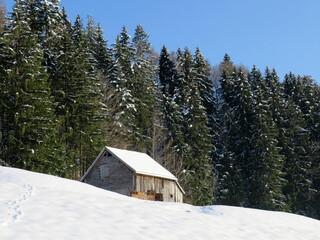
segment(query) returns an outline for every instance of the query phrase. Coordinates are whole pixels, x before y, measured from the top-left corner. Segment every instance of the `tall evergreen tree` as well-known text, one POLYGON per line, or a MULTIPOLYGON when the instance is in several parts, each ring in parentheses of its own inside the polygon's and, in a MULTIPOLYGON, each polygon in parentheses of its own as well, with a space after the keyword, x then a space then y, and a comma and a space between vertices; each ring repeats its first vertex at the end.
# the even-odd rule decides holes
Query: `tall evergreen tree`
POLYGON ((131 66, 134 53, 134 49, 132 47, 132 43, 125 27, 123 27, 121 34, 117 36, 116 41, 113 45, 112 49, 115 62, 114 66, 115 66, 114 76, 111 80, 111 84, 115 87, 116 91, 120 98, 119 109, 116 118, 119 120, 115 123, 118 125, 123 136, 129 144, 122 147, 132 148, 134 123, 134 115, 136 111, 135 100, 132 94, 132 76, 133 74, 131 66))
POLYGON ((180 96, 179 91, 181 88, 181 78, 178 72, 174 63, 170 58, 167 48, 163 45, 160 56, 159 63, 159 76, 160 88, 162 95, 162 108, 170 134, 174 142, 173 145, 176 150, 180 151, 179 147, 182 140, 181 129, 182 119, 180 106, 178 104, 180 96))
POLYGON ((83 28, 82 21, 78 15, 73 27, 73 41, 77 51, 74 54, 74 64, 77 69, 74 73, 73 77, 72 90, 70 97, 74 99, 70 114, 70 126, 72 130, 73 139, 76 145, 72 146, 77 153, 77 158, 80 163, 80 170, 83 174, 86 169, 90 166, 95 156, 101 147, 100 145, 104 138, 101 124, 105 117, 104 107, 100 105, 102 99, 101 96, 101 90, 99 86, 100 82, 97 76, 97 71, 95 67, 92 63, 94 59, 89 49, 89 42, 86 34, 83 28))
POLYGON ((214 166, 217 177, 217 185, 215 195, 215 202, 219 204, 242 205, 242 196, 240 196, 241 182, 240 171, 239 166, 235 163, 235 158, 233 137, 230 133, 235 123, 234 120, 234 114, 233 109, 230 104, 233 98, 233 93, 235 82, 235 76, 237 76, 237 70, 233 65, 229 56, 226 54, 219 66, 219 73, 220 75, 219 80, 220 86, 216 93, 217 107, 217 126, 215 129, 218 137, 218 141, 215 145, 216 149, 214 159, 214 166))
POLYGON ((105 117, 104 106, 100 104, 101 100, 101 90, 99 86, 99 80, 97 77, 97 70, 93 64, 94 60, 89 48, 89 43, 81 21, 80 17, 78 16, 72 29, 65 27, 61 38, 59 49, 60 54, 56 61, 57 61, 56 69, 54 79, 51 83, 51 87, 55 96, 56 113, 59 118, 59 137, 64 146, 66 156, 65 163, 69 177, 76 178, 88 168, 101 146, 99 146, 103 140, 102 122, 105 117))
MULTIPOLYGON (((283 133, 281 127, 283 123, 283 118, 282 113, 285 108, 285 102, 283 98, 283 89, 278 76, 274 68, 271 72, 267 66, 265 73, 265 79, 266 85, 268 88, 269 100, 271 101, 270 106, 272 112, 272 116, 273 120, 276 124, 279 131, 279 135, 280 137, 283 133)), ((281 141, 281 137, 277 140, 281 141)))
POLYGON ((117 36, 115 44, 113 46, 114 56, 116 60, 116 61, 119 65, 121 72, 123 75, 122 81, 118 83, 120 88, 121 87, 126 87, 130 89, 130 87, 128 87, 132 85, 131 79, 132 77, 132 61, 134 53, 134 49, 132 47, 131 35, 128 35, 126 27, 124 27, 123 26, 121 34, 117 36))
POLYGON ((203 105, 205 107, 207 114, 208 118, 212 126, 214 119, 214 115, 216 111, 214 104, 215 99, 214 98, 213 85, 212 81, 210 77, 211 73, 210 72, 211 68, 209 64, 204 58, 203 54, 201 52, 199 47, 197 47, 196 52, 194 57, 195 67, 195 73, 196 83, 199 90, 203 105))
POLYGON ((180 179, 181 173, 182 161, 182 149, 180 148, 182 145, 184 137, 182 133, 182 112, 180 107, 178 104, 180 96, 179 91, 181 87, 181 78, 177 70, 174 60, 173 61, 167 49, 164 45, 160 53, 159 65, 159 84, 161 96, 161 110, 164 116, 165 125, 168 129, 168 136, 166 140, 166 144, 170 149, 169 151, 176 153, 174 154, 167 154, 166 167, 172 172, 180 179))
POLYGON ((242 196, 242 202, 245 207, 248 203, 248 196, 247 196, 250 186, 249 175, 250 177, 250 168, 253 164, 250 160, 250 154, 249 150, 251 146, 251 141, 253 130, 253 113, 252 109, 253 105, 253 99, 252 90, 247 78, 241 68, 240 68, 238 72, 233 72, 234 84, 234 94, 230 103, 234 116, 234 123, 232 127, 230 133, 233 139, 231 140, 234 144, 235 164, 236 164, 242 180, 241 184, 239 187, 239 195, 242 196))
POLYGON ((88 24, 86 30, 89 42, 89 48, 94 58, 92 64, 98 69, 98 76, 100 80, 101 92, 103 96, 102 103, 107 112, 106 117, 106 121, 104 125, 104 131, 106 134, 106 141, 108 145, 122 148, 126 148, 130 143, 128 142, 131 129, 129 129, 129 114, 127 113, 127 109, 132 109, 128 106, 132 106, 133 101, 129 89, 124 85, 125 81, 119 65, 113 58, 113 54, 112 49, 108 48, 107 43, 103 36, 103 32, 100 24, 96 25, 91 17, 89 17, 88 24))
POLYGON ((311 127, 308 122, 312 123, 312 108, 310 108, 310 103, 305 96, 307 92, 300 76, 297 77, 291 73, 286 76, 283 84, 284 96, 287 102, 286 121, 284 124, 286 131, 286 139, 285 144, 283 147, 285 153, 284 153, 287 158, 285 166, 286 179, 288 182, 285 188, 285 193, 287 196, 289 205, 291 211, 305 215, 309 215, 314 210, 310 208, 310 201, 312 198, 313 191, 311 187, 312 185, 311 170, 312 165, 311 152, 311 143, 310 139, 311 127))
POLYGON ((312 200, 312 205, 314 208, 314 213, 310 216, 320 219, 320 208, 318 203, 320 200, 320 139, 319 141, 320 133, 320 105, 319 107, 320 99, 320 89, 319 85, 315 85, 315 92, 314 99, 316 103, 315 107, 313 111, 313 120, 314 118, 313 126, 311 132, 311 139, 312 143, 311 147, 312 169, 312 181, 313 183, 312 188, 316 190, 312 200), (316 139, 315 136, 319 136, 316 139))
POLYGON ((44 60, 42 64, 47 67, 49 75, 48 81, 50 82, 55 81, 55 74, 57 70, 56 68, 58 65, 57 60, 60 54, 59 49, 60 42, 65 26, 66 28, 63 16, 64 13, 60 10, 60 0, 30 0, 26 1, 22 1, 24 10, 27 14, 30 20, 30 26, 32 30, 38 37, 38 41, 41 45, 44 51, 44 60))
POLYGON ((206 115, 205 108, 203 107, 199 89, 196 83, 194 63, 192 55, 188 49, 186 48, 183 54, 179 59, 180 73, 182 77, 182 82, 180 91, 181 97, 180 105, 183 113, 183 126, 182 131, 185 138, 184 139, 181 147, 183 156, 185 175, 184 182, 183 182, 187 195, 194 204, 201 205, 212 203, 213 191, 213 185, 212 172, 209 155, 212 148, 209 134, 208 123, 208 119, 206 115))
POLYGON ((11 19, 11 23, 6 34, 1 39, 1 72, 1 121, 0 125, 2 138, 1 143, 1 159, 4 159, 9 165, 46 173, 57 174, 61 175, 63 167, 59 158, 57 149, 58 145, 55 140, 55 129, 56 125, 54 120, 52 104, 49 87, 47 80, 48 75, 45 68, 41 66, 43 59, 43 52, 40 45, 37 42, 37 38, 28 24, 29 20, 27 15, 19 1, 17 1, 11 19))
POLYGON ((262 209, 285 210, 286 208, 285 199, 282 193, 282 189, 284 182, 282 170, 284 163, 284 156, 279 154, 281 149, 278 145, 278 132, 272 116, 270 90, 268 87, 259 70, 254 67, 249 77, 253 91, 254 96, 253 109, 253 116, 251 146, 250 151, 249 186, 248 201, 250 207, 254 207, 262 209))
POLYGON ((103 35, 103 31, 99 23, 97 26, 94 22, 92 17, 89 17, 86 29, 86 33, 88 37, 89 43, 89 47, 93 56, 95 61, 93 64, 96 64, 96 68, 102 72, 102 73, 108 77, 110 73, 109 74, 110 70, 112 64, 113 64, 111 51, 108 49, 107 42, 104 38, 103 35))
POLYGON ((284 126, 286 130, 286 141, 282 143, 283 154, 286 156, 286 161, 284 166, 285 178, 287 183, 284 189, 284 193, 288 200, 288 204, 292 212, 302 214, 307 214, 309 204, 311 183, 310 178, 310 171, 311 165, 310 158, 307 154, 309 145, 309 132, 305 129, 306 125, 301 112, 299 108, 289 99, 286 111, 287 115, 285 119, 284 126))
POLYGON ((156 102, 158 102, 157 87, 155 81, 157 72, 151 52, 151 45, 148 39, 148 34, 144 30, 141 25, 138 25, 135 31, 135 34, 132 41, 132 47, 134 50, 132 65, 132 79, 131 92, 135 102, 136 112, 135 110, 134 135, 134 144, 136 149, 144 151, 150 147, 150 139, 152 132, 152 120, 153 112, 156 106, 156 102))

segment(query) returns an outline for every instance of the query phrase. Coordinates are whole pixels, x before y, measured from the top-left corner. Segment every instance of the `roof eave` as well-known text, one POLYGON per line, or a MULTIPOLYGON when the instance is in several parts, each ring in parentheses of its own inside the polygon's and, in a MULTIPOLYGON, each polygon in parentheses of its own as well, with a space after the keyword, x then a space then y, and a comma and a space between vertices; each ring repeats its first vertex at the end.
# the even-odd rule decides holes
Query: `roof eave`
POLYGON ((144 175, 153 177, 157 177, 170 180, 177 181, 177 178, 175 177, 170 177, 157 174, 153 174, 140 171, 135 171, 136 174, 144 175))

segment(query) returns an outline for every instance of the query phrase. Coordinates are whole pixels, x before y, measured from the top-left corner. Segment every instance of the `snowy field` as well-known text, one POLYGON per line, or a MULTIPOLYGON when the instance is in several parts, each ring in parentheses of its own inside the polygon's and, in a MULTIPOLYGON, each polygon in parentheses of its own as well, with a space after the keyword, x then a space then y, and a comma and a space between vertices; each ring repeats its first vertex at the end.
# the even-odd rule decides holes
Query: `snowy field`
POLYGON ((233 207, 221 206, 196 207, 185 204, 145 201, 131 198, 90 186, 86 184, 46 175, 10 168, 0 167, 0 240, 39 240, 50 239, 61 240, 78 239, 103 240, 110 239, 115 240, 119 239, 124 240, 163 239, 168 240, 181 239, 204 239, 233 240, 237 239, 254 240, 264 239, 269 240, 281 239, 286 240, 313 240, 320 239, 320 221, 296 215, 291 214, 233 207))

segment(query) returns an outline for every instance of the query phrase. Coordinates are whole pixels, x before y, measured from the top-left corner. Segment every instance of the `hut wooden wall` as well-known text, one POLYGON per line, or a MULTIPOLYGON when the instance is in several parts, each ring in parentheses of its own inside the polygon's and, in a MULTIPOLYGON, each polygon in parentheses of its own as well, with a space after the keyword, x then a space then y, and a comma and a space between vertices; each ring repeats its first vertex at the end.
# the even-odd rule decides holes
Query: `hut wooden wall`
POLYGON ((112 191, 129 196, 131 191, 134 190, 134 182, 135 174, 131 170, 118 160, 112 156, 108 155, 103 157, 99 163, 95 167, 91 173, 87 176, 84 182, 104 189, 112 191))
POLYGON ((157 177, 141 175, 137 174, 136 177, 136 191, 139 192, 143 192, 147 193, 147 191, 154 191, 155 193, 159 193, 163 194, 163 201, 170 202, 183 202, 183 194, 178 186, 175 181, 161 178, 157 177))

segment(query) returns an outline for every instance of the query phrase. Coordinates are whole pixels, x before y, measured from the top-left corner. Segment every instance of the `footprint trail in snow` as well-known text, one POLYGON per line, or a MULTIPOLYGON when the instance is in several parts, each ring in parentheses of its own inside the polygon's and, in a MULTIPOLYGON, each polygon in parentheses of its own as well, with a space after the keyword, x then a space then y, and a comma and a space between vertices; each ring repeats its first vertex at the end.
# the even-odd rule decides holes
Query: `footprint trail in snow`
POLYGON ((25 191, 20 195, 18 199, 14 200, 7 201, 6 204, 9 210, 9 212, 6 217, 2 216, 0 216, 0 225, 6 225, 10 223, 14 222, 20 219, 23 213, 22 209, 20 205, 22 202, 28 200, 33 191, 33 187, 29 184, 25 184, 27 185, 24 185, 25 191))

